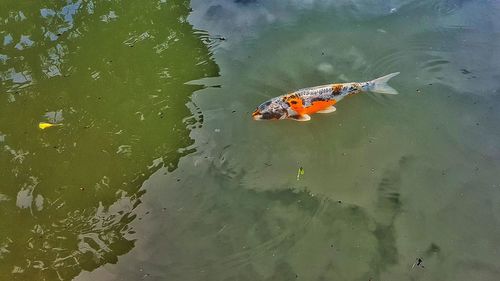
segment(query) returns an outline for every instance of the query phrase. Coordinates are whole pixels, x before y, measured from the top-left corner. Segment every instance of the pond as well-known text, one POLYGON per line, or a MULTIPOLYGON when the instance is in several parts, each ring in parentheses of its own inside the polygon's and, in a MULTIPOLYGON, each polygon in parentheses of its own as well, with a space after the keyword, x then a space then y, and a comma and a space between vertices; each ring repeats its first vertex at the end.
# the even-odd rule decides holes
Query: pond
POLYGON ((238 0, 83 1, 47 1, 41 3, 0 0, 0 280, 279 280, 498 280, 500 229, 500 85, 500 4, 496 1, 438 0, 365 1, 292 0, 284 1, 238 0), (251 113, 261 102, 297 89, 336 82, 367 81, 396 71, 402 72, 389 83, 400 95, 362 93, 342 100, 333 114, 314 114, 309 122, 252 120, 251 113), (40 130, 40 121, 62 125, 40 130))

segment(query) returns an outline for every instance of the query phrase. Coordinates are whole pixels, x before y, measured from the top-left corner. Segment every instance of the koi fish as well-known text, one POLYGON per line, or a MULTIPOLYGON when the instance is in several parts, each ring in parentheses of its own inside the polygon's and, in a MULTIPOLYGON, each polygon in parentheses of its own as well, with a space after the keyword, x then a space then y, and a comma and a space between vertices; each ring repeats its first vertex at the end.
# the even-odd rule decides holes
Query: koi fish
POLYGON ((399 93, 387 84, 388 80, 400 73, 396 72, 367 82, 356 82, 337 84, 332 84, 300 89, 291 93, 276 97, 265 102, 258 106, 256 110, 252 113, 254 120, 269 120, 290 119, 298 121, 308 121, 311 119, 310 115, 314 113, 330 113, 336 111, 334 105, 347 96, 362 92, 371 92, 389 94, 394 95, 399 93))

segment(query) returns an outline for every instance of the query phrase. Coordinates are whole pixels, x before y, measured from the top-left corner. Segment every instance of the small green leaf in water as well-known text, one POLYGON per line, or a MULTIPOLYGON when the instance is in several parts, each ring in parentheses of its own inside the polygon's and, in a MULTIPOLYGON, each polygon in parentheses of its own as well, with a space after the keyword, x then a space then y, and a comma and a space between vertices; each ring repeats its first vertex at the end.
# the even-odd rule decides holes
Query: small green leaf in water
POLYGON ((299 180, 301 175, 304 175, 304 170, 301 166, 298 170, 297 175, 297 180, 299 180))

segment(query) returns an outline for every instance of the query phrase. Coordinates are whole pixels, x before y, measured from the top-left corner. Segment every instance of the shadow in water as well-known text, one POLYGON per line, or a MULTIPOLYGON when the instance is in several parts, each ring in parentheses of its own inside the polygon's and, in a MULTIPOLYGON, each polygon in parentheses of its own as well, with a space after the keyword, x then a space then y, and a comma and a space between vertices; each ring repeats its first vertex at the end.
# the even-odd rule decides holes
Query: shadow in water
POLYGON ((198 158, 200 153, 194 153, 172 175, 160 170, 145 182, 144 188, 150 191, 143 197, 144 203, 140 206, 145 219, 137 223, 136 230, 143 234, 139 245, 117 265, 80 276, 80 280, 98 279, 103 280, 150 278, 154 280, 289 280, 299 278, 305 280, 377 280, 385 269, 399 262, 396 241, 395 221, 403 208, 399 196, 401 174, 409 168, 406 162, 411 161, 411 157, 403 157, 398 166, 387 168, 386 175, 379 185, 374 212, 351 202, 335 200, 315 194, 303 188, 276 186, 269 190, 260 191, 242 188, 239 183, 245 172, 233 170, 230 177, 224 167, 215 167, 210 160, 193 168, 189 166, 190 158, 198 158), (208 173, 212 176, 201 179, 195 175, 208 173))

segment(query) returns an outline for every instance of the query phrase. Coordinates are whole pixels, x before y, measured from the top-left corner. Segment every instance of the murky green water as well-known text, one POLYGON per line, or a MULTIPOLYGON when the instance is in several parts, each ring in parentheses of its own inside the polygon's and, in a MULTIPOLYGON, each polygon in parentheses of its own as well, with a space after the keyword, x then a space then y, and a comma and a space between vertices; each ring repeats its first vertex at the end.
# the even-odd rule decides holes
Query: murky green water
POLYGON ((500 240, 500 111, 500 29, 498 1, 433 0, 425 1, 237 1, 211 0, 140 2, 109 1, 25 2, 0 0, 0 280, 465 280, 499 280, 500 240), (248 114, 262 101, 298 88, 335 82, 368 80, 395 71, 402 73, 390 82, 401 94, 393 97, 367 93, 343 100, 332 115, 313 115, 310 122, 254 122, 248 114), (58 122, 64 126, 39 130, 38 122, 58 122), (297 181, 298 167, 306 171, 297 181))

